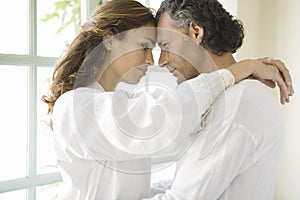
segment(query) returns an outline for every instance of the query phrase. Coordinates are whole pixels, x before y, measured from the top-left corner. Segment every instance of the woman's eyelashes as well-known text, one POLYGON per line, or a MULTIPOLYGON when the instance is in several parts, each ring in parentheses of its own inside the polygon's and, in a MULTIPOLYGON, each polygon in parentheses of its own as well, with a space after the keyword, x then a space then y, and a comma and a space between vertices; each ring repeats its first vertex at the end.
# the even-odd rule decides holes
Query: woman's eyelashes
POLYGON ((141 44, 141 45, 145 52, 148 48, 149 49, 147 44, 141 44))

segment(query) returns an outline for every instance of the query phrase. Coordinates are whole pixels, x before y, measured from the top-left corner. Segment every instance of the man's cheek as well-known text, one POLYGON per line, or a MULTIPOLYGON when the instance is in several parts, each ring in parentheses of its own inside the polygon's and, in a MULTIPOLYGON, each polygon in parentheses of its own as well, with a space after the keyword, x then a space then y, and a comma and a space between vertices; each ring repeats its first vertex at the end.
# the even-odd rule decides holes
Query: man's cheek
POLYGON ((180 44, 177 43, 173 43, 169 45, 168 50, 169 52, 174 54, 179 55, 182 53, 183 49, 180 44))

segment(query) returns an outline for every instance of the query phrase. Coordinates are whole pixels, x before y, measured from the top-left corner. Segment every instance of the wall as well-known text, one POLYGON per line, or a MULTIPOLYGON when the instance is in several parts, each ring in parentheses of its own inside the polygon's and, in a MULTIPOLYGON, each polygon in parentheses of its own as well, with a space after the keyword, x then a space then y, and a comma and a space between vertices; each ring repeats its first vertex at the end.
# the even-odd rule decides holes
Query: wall
POLYGON ((285 147, 277 184, 276 197, 277 200, 295 200, 300 198, 300 189, 299 191, 300 180, 300 125, 299 121, 300 117, 300 110, 299 106, 300 100, 300 95, 296 92, 300 90, 300 71, 298 58, 300 53, 300 23, 298 19, 300 19, 300 14, 299 9, 300 5, 300 1, 296 0, 254 0, 248 1, 242 0, 238 0, 238 16, 244 23, 246 31, 246 37, 243 46, 237 55, 238 59, 249 58, 254 58, 268 56, 279 58, 284 61, 289 68, 293 76, 294 84, 296 93, 293 97, 290 104, 282 107, 282 113, 285 121, 286 129, 286 147, 285 147))
POLYGON ((238 15, 237 14, 237 1, 239 0, 218 0, 228 12, 229 12, 234 16, 238 15))

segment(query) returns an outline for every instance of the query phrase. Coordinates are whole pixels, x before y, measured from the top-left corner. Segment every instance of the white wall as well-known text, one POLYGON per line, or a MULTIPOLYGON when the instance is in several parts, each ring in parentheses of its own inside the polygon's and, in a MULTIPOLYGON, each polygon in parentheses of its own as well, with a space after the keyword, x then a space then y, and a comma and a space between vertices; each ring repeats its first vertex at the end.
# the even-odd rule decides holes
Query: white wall
POLYGON ((238 15, 237 14, 237 1, 239 0, 218 0, 228 12, 229 12, 234 16, 238 15))
POLYGON ((244 23, 246 31, 246 36, 243 47, 238 53, 238 59, 249 58, 253 58, 265 56, 269 56, 282 59, 289 68, 293 76, 295 89, 296 93, 293 97, 290 104, 282 107, 282 111, 287 131, 286 136, 286 145, 283 156, 281 168, 279 172, 278 183, 276 194, 276 200, 298 200, 300 197, 300 192, 299 188, 300 182, 300 110, 300 95, 296 92, 300 90, 300 70, 299 66, 300 46, 300 0, 254 0, 248 1, 242 0, 238 0, 238 16, 244 23))

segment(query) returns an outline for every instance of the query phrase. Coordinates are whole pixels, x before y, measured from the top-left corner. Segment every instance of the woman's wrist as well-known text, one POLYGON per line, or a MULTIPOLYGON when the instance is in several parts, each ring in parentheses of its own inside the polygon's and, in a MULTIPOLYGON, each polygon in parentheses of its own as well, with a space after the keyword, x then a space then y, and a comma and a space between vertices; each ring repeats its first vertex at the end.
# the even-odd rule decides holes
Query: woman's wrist
POLYGON ((221 77, 225 90, 226 89, 234 85, 235 83, 235 78, 231 72, 225 68, 226 69, 221 69, 216 71, 218 72, 220 77, 221 77))
POLYGON ((243 60, 232 65, 226 68, 228 70, 233 74, 235 81, 235 83, 237 83, 244 79, 248 78, 254 72, 255 68, 254 60, 246 59, 248 60, 243 60))

